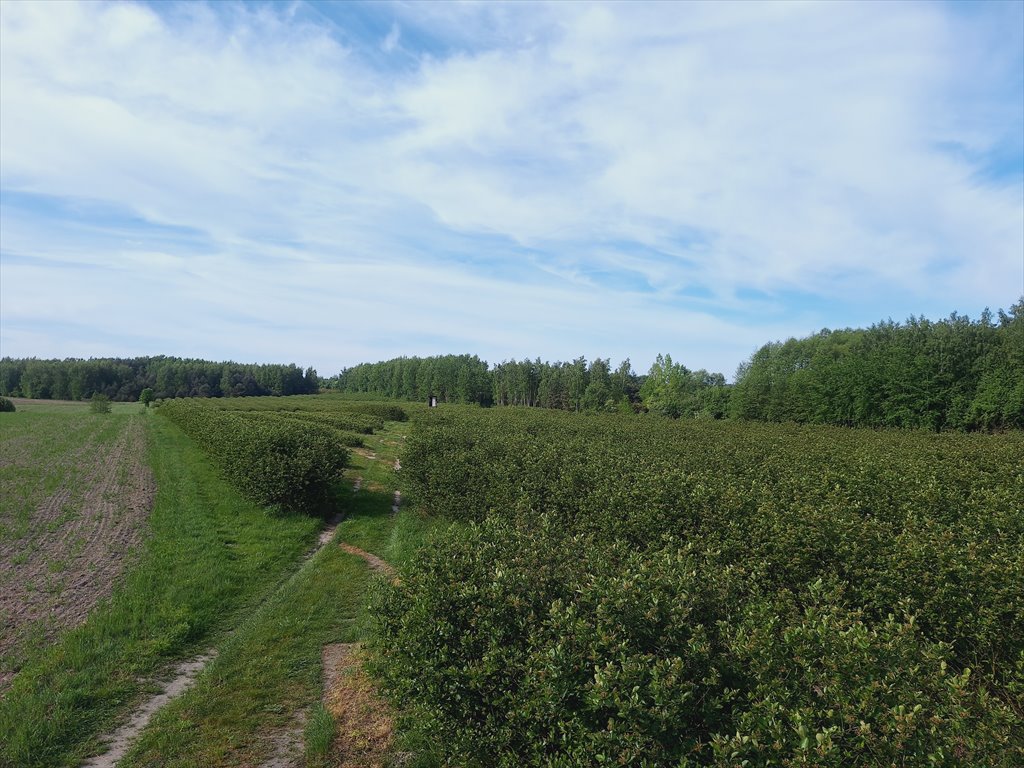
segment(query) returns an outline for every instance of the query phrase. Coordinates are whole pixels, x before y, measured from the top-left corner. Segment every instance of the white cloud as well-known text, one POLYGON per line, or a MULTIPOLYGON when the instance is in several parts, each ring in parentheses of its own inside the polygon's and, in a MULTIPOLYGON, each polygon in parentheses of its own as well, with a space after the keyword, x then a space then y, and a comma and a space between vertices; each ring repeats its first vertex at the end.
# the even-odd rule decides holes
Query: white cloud
POLYGON ((392 53, 398 46, 401 35, 401 30, 397 23, 393 23, 387 35, 382 42, 381 47, 385 53, 392 53))
POLYGON ((196 235, 179 239, 138 224, 63 222, 60 214, 30 214, 31 202, 3 207, 3 277, 3 354, 42 354, 36 326, 51 320, 83 325, 79 340, 53 341, 51 354, 78 354, 94 323, 113 339, 142 310, 154 318, 151 353, 209 354, 309 360, 324 369, 404 353, 478 352, 486 357, 630 356, 643 369, 658 350, 725 373, 763 340, 889 315, 1008 306, 1023 288, 1024 210, 1019 166, 1000 178, 985 177, 986 154, 1019 144, 1024 121, 1019 69, 1024 45, 1005 7, 967 17, 946 5, 808 3, 575 5, 422 4, 370 7, 392 17, 388 33, 357 45, 290 6, 178 5, 7 3, 0 5, 0 181, 5 191, 94 204, 196 235), (413 67, 381 64, 398 51, 415 56, 413 67), (95 265, 93 272, 69 271, 66 262, 95 265))

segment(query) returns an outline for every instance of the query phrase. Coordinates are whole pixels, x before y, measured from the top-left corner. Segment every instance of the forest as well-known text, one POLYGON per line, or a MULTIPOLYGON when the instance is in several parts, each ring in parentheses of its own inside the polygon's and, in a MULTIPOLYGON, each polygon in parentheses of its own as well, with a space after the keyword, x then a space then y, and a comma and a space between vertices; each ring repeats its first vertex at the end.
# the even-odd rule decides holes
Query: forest
POLYGON ((902 324, 886 321, 862 330, 823 331, 810 337, 763 345, 739 370, 730 398, 730 413, 737 418, 856 426, 986 430, 1024 427, 1024 298, 1007 312, 999 311, 996 317, 986 310, 976 322, 955 313, 938 322, 913 317, 902 324))
POLYGON ((612 370, 610 360, 578 358, 570 362, 506 361, 491 367, 475 356, 407 357, 347 368, 327 383, 334 389, 408 400, 425 400, 431 393, 444 402, 527 406, 580 411, 646 411, 677 418, 731 418, 761 421, 815 423, 849 426, 990 430, 1024 427, 1024 298, 1005 312, 983 312, 977 321, 955 313, 938 322, 912 316, 904 324, 886 320, 865 329, 823 330, 806 338, 766 343, 741 365, 731 386, 722 374, 688 368, 667 355, 659 355, 645 376, 634 374, 628 359, 612 370))
POLYGON ((864 329, 823 330, 804 338, 766 343, 738 368, 732 385, 722 373, 691 369, 667 355, 659 355, 645 375, 635 373, 628 358, 613 368, 609 358, 578 358, 565 362, 511 359, 492 365, 472 354, 400 358, 348 367, 332 378, 321 380, 314 369, 287 365, 250 365, 166 357, 48 360, 3 358, 0 362, 0 396, 78 400, 100 393, 116 401, 134 401, 148 387, 156 398, 313 394, 325 388, 403 400, 425 401, 432 394, 444 403, 536 407, 570 411, 649 412, 675 418, 732 419, 858 426, 980 431, 1024 428, 1024 297, 1007 311, 983 311, 977 320, 955 313, 937 322, 914 316, 902 323, 886 320, 864 329))
POLYGON ((208 397, 314 394, 319 391, 319 378, 313 368, 302 369, 294 365, 264 364, 243 364, 159 356, 155 357, 51 360, 3 358, 0 362, 0 395, 38 399, 77 400, 89 399, 96 393, 115 401, 136 401, 144 389, 152 389, 155 398, 208 397))

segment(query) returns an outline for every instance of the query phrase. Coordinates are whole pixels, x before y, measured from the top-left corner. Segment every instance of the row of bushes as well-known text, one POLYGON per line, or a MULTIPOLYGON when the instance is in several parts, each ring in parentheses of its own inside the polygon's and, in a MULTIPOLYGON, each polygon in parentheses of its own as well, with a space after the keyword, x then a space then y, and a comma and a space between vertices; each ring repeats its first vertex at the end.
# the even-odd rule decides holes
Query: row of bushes
POLYGON ((435 740, 447 761, 464 765, 1017 765, 1024 762, 1024 465, 1024 437, 881 432, 789 425, 683 422, 531 411, 453 411, 424 413, 410 436, 402 467, 413 494, 426 508, 455 522, 406 566, 397 584, 381 586, 374 605, 379 629, 375 668, 385 688, 435 740))
POLYGON ((294 423, 312 423, 330 427, 334 429, 361 434, 372 434, 383 427, 384 420, 374 416, 359 413, 300 411, 239 411, 250 418, 259 419, 267 417, 284 419, 294 423))
POLYGON ((216 462, 226 479, 242 493, 257 503, 292 510, 310 510, 323 501, 331 483, 347 463, 348 453, 336 428, 309 422, 274 418, 269 414, 262 418, 253 418, 243 413, 224 409, 209 401, 177 400, 163 403, 158 412, 171 419, 216 462))
POLYGON ((398 404, 384 402, 356 400, 334 395, 313 395, 282 398, 274 397, 253 397, 225 400, 217 404, 221 409, 259 412, 304 413, 320 417, 328 415, 360 415, 375 419, 378 424, 388 421, 404 422, 409 418, 406 410, 398 404))
POLYGON ((349 422, 342 420, 337 423, 333 423, 329 416, 323 419, 307 418, 303 415, 288 412, 278 413, 269 411, 251 412, 243 411, 238 414, 249 420, 260 423, 269 423, 280 422, 293 425, 314 424, 332 429, 339 444, 349 448, 365 446, 364 436, 373 432, 372 427, 363 427, 356 431, 348 426, 349 422))

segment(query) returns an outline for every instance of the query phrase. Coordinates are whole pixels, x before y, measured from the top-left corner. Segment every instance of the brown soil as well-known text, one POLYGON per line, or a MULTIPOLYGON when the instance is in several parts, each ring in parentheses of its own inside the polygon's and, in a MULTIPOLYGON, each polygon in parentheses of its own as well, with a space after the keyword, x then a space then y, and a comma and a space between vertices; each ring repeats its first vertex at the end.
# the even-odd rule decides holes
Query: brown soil
POLYGON ((383 768, 396 762, 393 750, 394 726, 392 712, 378 696, 372 683, 362 668, 362 653, 359 644, 332 644, 324 647, 322 654, 324 677, 324 705, 334 719, 337 733, 331 754, 337 762, 331 762, 338 768, 383 768))
POLYGON ((339 545, 343 551, 361 558, 365 561, 372 571, 376 572, 388 577, 394 577, 395 571, 392 566, 377 556, 345 542, 340 542, 339 545))
MULTIPOLYGON (((33 642, 51 641, 58 633, 81 624, 99 600, 109 596, 133 549, 141 542, 143 524, 152 504, 155 486, 151 472, 144 462, 144 439, 141 422, 133 421, 108 449, 73 458, 83 464, 77 480, 70 480, 37 507, 27 539, 0 542, 0 616, 7 627, 0 635, 0 657, 33 634, 33 642)), ((0 692, 9 685, 14 672, 0 672, 0 692)))
POLYGON ((299 712, 289 727, 273 733, 269 738, 273 748, 273 755, 262 763, 259 768, 300 768, 304 765, 303 756, 303 732, 306 721, 306 712, 299 712))

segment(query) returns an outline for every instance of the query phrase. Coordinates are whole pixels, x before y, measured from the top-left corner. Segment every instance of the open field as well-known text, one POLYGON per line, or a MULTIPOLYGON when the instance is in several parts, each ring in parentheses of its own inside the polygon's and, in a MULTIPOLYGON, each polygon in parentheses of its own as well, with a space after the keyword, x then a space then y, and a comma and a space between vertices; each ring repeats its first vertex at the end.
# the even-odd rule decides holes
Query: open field
MULTIPOLYGON (((346 517, 336 529, 315 516, 267 508, 246 500, 224 481, 238 465, 211 461, 166 417, 134 407, 109 416, 91 414, 81 405, 20 403, 11 423, 31 420, 31 428, 8 429, 11 463, 26 490, 11 505, 10 541, 36 539, 36 508, 62 488, 93 478, 82 457, 115 457, 129 452, 124 434, 138 440, 132 456, 153 469, 156 493, 140 547, 109 593, 80 626, 57 637, 54 646, 25 648, 21 671, 0 704, 0 766, 77 766, 91 754, 90 766, 114 765, 115 757, 102 757, 113 726, 139 720, 143 727, 118 746, 118 766, 298 766, 305 751, 323 765, 338 748, 324 690, 323 663, 329 648, 352 647, 366 637, 365 593, 373 572, 365 559, 418 538, 417 523, 400 525, 394 513, 397 449, 404 440, 404 425, 391 425, 374 416, 362 438, 369 442, 317 500, 317 512, 330 516, 344 510, 346 517), (170 670, 193 658, 195 684, 177 698, 158 695, 170 670), (359 543, 341 546, 341 535, 359 543)), ((277 450, 276 438, 323 433, 322 427, 302 419, 281 420, 265 402, 251 400, 267 414, 239 417, 263 432, 257 446, 277 450)), ((345 455, 349 432, 331 425, 335 449, 345 455)), ((125 499, 125 486, 105 487, 111 502, 125 499)), ((190 681, 183 678, 168 689, 185 688, 190 681)), ((285 472, 280 482, 305 478, 285 472)), ((361 674, 341 678, 367 684, 361 674)), ((334 422, 345 421, 335 409, 334 422)))
MULTIPOLYGON (((147 433, 145 461, 152 468, 157 490, 139 548, 114 586, 109 599, 98 604, 83 624, 60 635, 53 646, 25 648, 21 669, 0 703, 0 766, 77 766, 85 756, 101 751, 98 738, 128 716, 166 672, 179 661, 216 647, 257 607, 295 570, 304 552, 314 545, 322 521, 304 516, 272 516, 241 497, 221 481, 207 460, 180 431, 164 420, 150 417, 142 421, 147 433)), ((54 435, 78 418, 74 408, 67 408, 67 416, 54 415, 54 435)), ((33 416, 28 410, 3 416, 33 416)))
MULTIPOLYGON (((356 452, 336 489, 335 504, 345 514, 329 544, 323 548, 236 630, 195 686, 157 715, 122 764, 125 768, 209 766, 301 766, 311 718, 321 700, 336 713, 353 711, 338 704, 356 697, 379 709, 376 717, 361 716, 359 729, 371 726, 389 732, 387 709, 374 700, 365 676, 331 649, 351 649, 368 639, 367 590, 376 577, 364 557, 400 557, 420 542, 429 523, 411 510, 393 514, 394 493, 401 479, 393 468, 409 425, 390 423, 366 438, 367 448, 356 452)), ((368 751, 361 733, 341 730, 342 719, 327 726, 328 745, 320 758, 308 753, 309 764, 327 766, 391 766, 395 747, 382 735, 368 751), (345 763, 359 744, 361 762, 345 763)))
MULTIPOLYGON (((146 431, 157 491, 143 542, 107 601, 51 649, 30 653, 0 708, 0 765, 73 766, 104 751, 101 735, 148 708, 154 715, 126 741, 119 768, 215 766, 255 768, 532 765, 591 766, 600 755, 614 764, 654 766, 812 765, 823 766, 914 764, 1016 766, 1023 757, 1024 518, 1021 434, 966 435, 689 421, 516 409, 371 404, 327 396, 164 404, 153 414, 120 417, 146 431), (199 655, 190 689, 147 705, 166 671, 199 655)), ((115 455, 119 437, 101 432, 66 438, 65 456, 84 443, 115 455)), ((18 503, 34 512, 44 490, 18 503)), ((72 436, 73 409, 58 417, 72 436)))
POLYGON ((20 402, 19 412, 0 415, 0 622, 6 629, 0 637, 0 690, 4 690, 24 659, 25 646, 51 642, 60 632, 79 625, 99 601, 108 596, 140 539, 153 496, 153 476, 145 462, 144 416, 135 408, 108 415, 91 414, 80 403, 68 406, 20 402))

